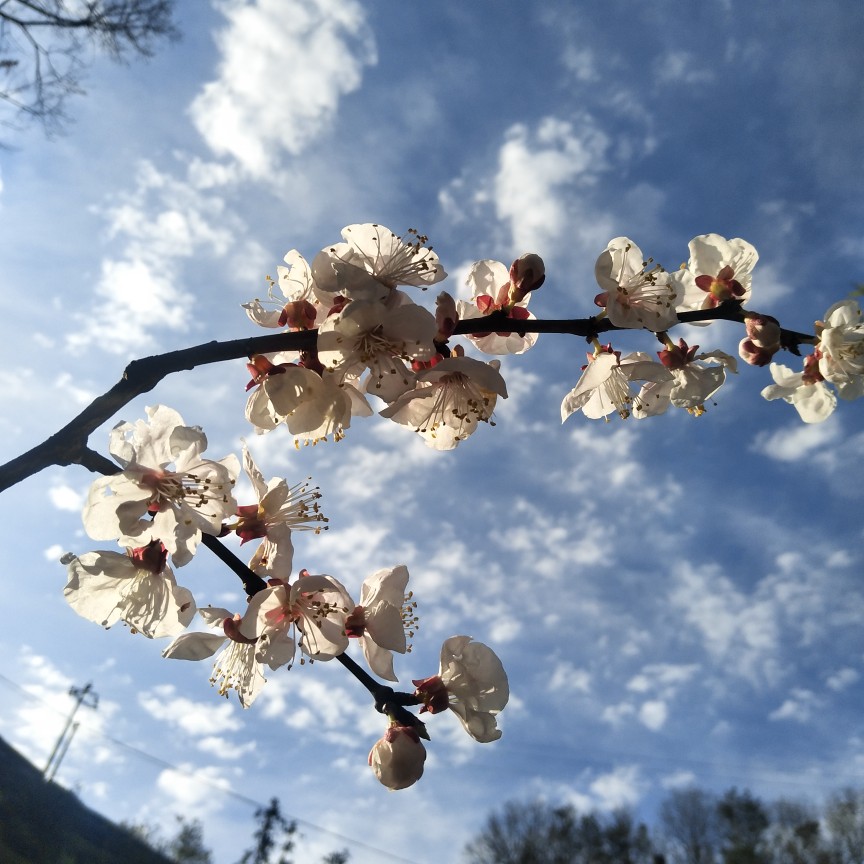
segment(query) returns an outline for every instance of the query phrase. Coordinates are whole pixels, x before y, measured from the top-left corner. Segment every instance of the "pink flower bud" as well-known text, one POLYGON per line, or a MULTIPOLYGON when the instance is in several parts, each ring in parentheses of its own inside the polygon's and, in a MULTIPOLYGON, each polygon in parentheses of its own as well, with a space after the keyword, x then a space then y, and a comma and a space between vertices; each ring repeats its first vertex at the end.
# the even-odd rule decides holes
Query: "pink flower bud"
POLYGON ((746 338, 740 342, 738 351, 741 358, 750 365, 759 366, 764 366, 770 363, 779 346, 767 348, 758 346, 751 338, 746 338))
POLYGON ((252 379, 246 386, 247 391, 260 384, 269 376, 285 372, 285 367, 281 365, 274 365, 265 355, 257 354, 250 357, 250 362, 246 364, 252 379))
POLYGON ((781 329, 777 320, 771 316, 759 314, 747 315, 745 322, 745 328, 747 335, 754 346, 761 349, 770 349, 772 355, 780 346, 781 329))
POLYGON ((521 302, 527 294, 540 288, 545 280, 545 266, 541 257, 534 253, 525 253, 513 262, 510 269, 510 287, 508 299, 508 304, 515 304, 521 302))
POLYGON ((369 754, 368 761, 379 781, 390 790, 397 790, 406 788, 417 782, 423 774, 426 751, 417 732, 409 726, 391 725, 383 736, 372 748, 369 754))
POLYGON ((684 339, 679 339, 677 346, 668 343, 668 347, 658 352, 658 356, 663 366, 673 370, 679 370, 692 361, 699 346, 688 346, 684 339))

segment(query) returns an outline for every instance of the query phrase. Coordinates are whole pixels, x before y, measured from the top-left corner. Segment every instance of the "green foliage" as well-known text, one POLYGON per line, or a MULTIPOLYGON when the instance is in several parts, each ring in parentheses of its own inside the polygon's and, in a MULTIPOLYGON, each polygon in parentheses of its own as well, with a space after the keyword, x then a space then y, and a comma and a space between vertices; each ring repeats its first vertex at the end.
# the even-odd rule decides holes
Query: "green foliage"
POLYGON ((203 845, 203 830, 200 822, 196 820, 188 822, 181 816, 176 816, 177 820, 180 826, 178 832, 161 850, 177 864, 212 864, 211 852, 203 845))

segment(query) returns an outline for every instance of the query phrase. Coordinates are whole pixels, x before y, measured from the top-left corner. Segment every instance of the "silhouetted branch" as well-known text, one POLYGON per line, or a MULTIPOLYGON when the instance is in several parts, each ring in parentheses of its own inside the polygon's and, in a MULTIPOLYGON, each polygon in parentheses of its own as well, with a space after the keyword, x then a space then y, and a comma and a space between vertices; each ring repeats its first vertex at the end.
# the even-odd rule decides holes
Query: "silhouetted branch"
POLYGON ((70 95, 83 93, 80 82, 85 66, 85 48, 95 44, 119 62, 131 53, 147 57, 152 56, 156 42, 161 39, 176 40, 180 36, 172 21, 173 0, 89 0, 72 8, 63 0, 3 0, 0 4, 0 98, 20 112, 41 121, 48 131, 57 131, 67 119, 64 102, 70 95))
MULTIPOLYGON (((217 341, 132 361, 126 368, 120 381, 104 394, 96 399, 68 424, 37 446, 0 467, 0 492, 52 465, 85 464, 81 461, 91 433, 114 416, 134 398, 153 389, 162 379, 175 372, 194 369, 198 366, 281 351, 307 351, 315 348, 317 337, 317 329, 297 332, 284 332, 221 342, 217 341)), ((591 339, 604 333, 621 330, 606 319, 591 318, 577 319, 514 320, 499 312, 479 318, 461 320, 457 325, 454 335, 488 332, 545 333, 567 334, 591 339)), ((722 304, 714 309, 679 313, 680 323, 717 320, 744 321, 744 313, 739 303, 733 301, 722 304)), ((783 329, 781 339, 783 347, 797 354, 799 344, 813 341, 813 335, 783 329)))

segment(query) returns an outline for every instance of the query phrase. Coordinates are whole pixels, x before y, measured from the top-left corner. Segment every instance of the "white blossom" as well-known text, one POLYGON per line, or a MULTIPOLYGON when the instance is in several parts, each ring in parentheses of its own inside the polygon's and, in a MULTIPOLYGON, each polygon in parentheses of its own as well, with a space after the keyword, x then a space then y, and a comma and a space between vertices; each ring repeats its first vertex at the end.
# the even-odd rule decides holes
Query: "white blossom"
POLYGON ((357 638, 370 669, 381 678, 392 681, 399 681, 394 672, 392 652, 405 653, 409 648, 406 637, 413 635, 417 622, 415 612, 416 606, 411 593, 406 593, 409 574, 404 564, 395 567, 378 570, 364 581, 361 587, 360 600, 346 620, 346 632, 349 637, 357 638))
POLYGON ((167 554, 162 543, 155 539, 146 546, 128 550, 125 554, 112 551, 93 551, 80 556, 68 555, 62 559, 67 568, 69 580, 64 590, 65 599, 78 614, 107 628, 118 622, 123 622, 135 632, 140 632, 149 639, 175 635, 186 628, 195 614, 196 606, 191 591, 177 585, 173 572, 166 564, 167 554))
POLYGON ((627 237, 619 237, 610 241, 603 253, 599 256, 595 265, 595 277, 602 291, 595 299, 596 304, 603 307, 609 320, 618 327, 631 328, 646 328, 655 332, 664 331, 677 323, 676 305, 679 298, 680 288, 659 265, 652 266, 653 259, 644 259, 641 249, 627 237))
POLYGON ((440 360, 429 368, 416 373, 416 387, 402 394, 380 413, 398 423, 408 426, 421 435, 428 446, 438 450, 451 450, 476 430, 479 422, 490 422, 498 397, 507 398, 506 385, 499 372, 500 362, 496 360, 486 363, 462 356, 454 356, 440 360))
POLYGON ((166 406, 147 407, 148 421, 118 424, 111 432, 109 450, 122 467, 122 473, 97 479, 91 486, 82 516, 86 532, 96 540, 114 539, 127 546, 142 545, 157 536, 165 544, 176 567, 189 562, 203 533, 219 535, 223 520, 236 510, 233 487, 240 468, 237 458, 232 455, 217 462, 200 457, 208 442, 200 427, 185 427, 179 414, 166 406))
POLYGON ((239 631, 241 616, 223 608, 206 607, 197 611, 211 628, 218 628, 218 632, 185 632, 176 637, 161 654, 166 658, 198 661, 213 656, 219 649, 224 648, 215 660, 210 680, 211 684, 217 686, 219 694, 226 696, 231 688, 236 691, 242 707, 247 708, 254 702, 266 682, 262 665, 256 657, 256 640, 244 637, 239 631))

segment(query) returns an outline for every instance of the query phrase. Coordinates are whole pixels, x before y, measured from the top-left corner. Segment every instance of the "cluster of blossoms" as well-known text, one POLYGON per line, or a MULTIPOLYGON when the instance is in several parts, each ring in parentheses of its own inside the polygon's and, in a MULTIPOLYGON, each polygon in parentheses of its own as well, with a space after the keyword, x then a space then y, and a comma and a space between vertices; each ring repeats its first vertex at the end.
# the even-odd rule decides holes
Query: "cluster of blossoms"
MULTIPOLYGON (((293 666, 298 649, 305 659, 325 661, 344 656, 352 637, 358 641, 370 670, 382 679, 395 682, 393 652, 406 654, 418 620, 405 565, 376 571, 360 585, 360 603, 355 603, 345 586, 331 575, 294 572, 292 532, 305 529, 318 533, 328 526, 318 504, 319 491, 304 484, 290 486, 281 477, 266 481, 244 445, 243 466, 258 502, 239 505, 233 495, 241 464, 233 454, 216 462, 202 456, 208 442, 200 428, 186 426, 177 412, 163 405, 147 409, 148 421, 118 424, 111 432, 109 448, 121 470, 93 482, 82 514, 85 530, 95 540, 116 540, 125 551, 104 550, 62 557, 69 576, 64 595, 76 613, 107 628, 119 622, 149 638, 174 637, 162 653, 165 658, 199 660, 216 656, 211 681, 222 695, 235 690, 244 709, 250 707, 266 683, 266 670, 293 666), (249 601, 242 611, 197 605, 190 590, 178 585, 172 568, 187 565, 205 535, 220 537, 232 533, 244 543, 259 541, 249 561, 246 585, 249 601), (189 629, 197 610, 207 630, 189 629)), ((416 690, 401 702, 433 712, 452 708, 472 738, 486 743, 499 737, 495 717, 509 699, 507 679, 498 657, 488 647, 463 635, 445 641, 439 675, 415 682, 416 690)), ((390 728, 370 754, 370 764, 383 784, 394 789, 410 785, 422 775, 424 725, 403 709, 390 710, 390 728), (409 750, 404 747, 404 735, 417 742, 409 750)))
POLYGON ((594 349, 576 386, 565 396, 561 408, 562 421, 580 409, 585 416, 595 419, 617 413, 622 419, 632 415, 640 419, 665 413, 671 404, 699 417, 705 410, 705 403, 725 382, 726 370, 737 372, 737 359, 719 350, 697 354, 698 346, 690 346, 681 338, 675 345, 666 331, 679 322, 679 313, 715 308, 725 301, 745 302, 751 295, 751 272, 758 258, 756 251, 747 241, 708 234, 691 239, 689 262, 671 274, 645 256, 636 244, 625 236, 613 239, 595 263, 595 277, 603 290, 594 301, 616 328, 646 329, 656 334, 664 346, 656 361, 643 351, 624 355, 594 338, 594 349))
POLYGON ((832 305, 827 311, 824 320, 816 322, 816 336, 813 353, 804 358, 803 370, 797 373, 783 365, 771 363, 770 370, 775 382, 761 391, 764 398, 771 400, 780 398, 792 404, 806 423, 822 422, 834 411, 838 394, 844 400, 858 399, 864 392, 864 323, 860 306, 855 300, 848 299, 832 305))
MULTIPOLYGON (((447 345, 458 321, 502 311, 518 321, 533 317, 526 308, 530 292, 544 282, 543 261, 536 255, 521 256, 509 269, 497 261, 479 261, 468 276, 474 299, 457 303, 446 291, 438 295, 435 315, 413 301, 399 286, 426 289, 447 277, 425 236, 411 232, 406 240, 376 223, 346 226, 342 241, 321 250, 309 264, 296 249, 289 252, 270 284, 269 298, 278 308, 268 310, 259 299, 243 304, 249 317, 260 326, 298 331, 318 329, 314 345, 307 350, 253 356, 248 364, 252 379, 245 414, 259 434, 284 423, 295 438, 311 444, 330 436, 340 440, 353 417, 371 415, 370 395, 386 403, 380 414, 416 431, 431 448, 450 450, 476 430, 478 422, 490 422, 498 397, 506 398, 507 390, 496 360, 485 362, 466 356, 462 345, 447 345)), ((536 336, 486 332, 471 339, 480 352, 495 355, 524 352, 534 344, 536 336)))
MULTIPOLYGON (((708 234, 694 238, 689 244, 690 260, 676 272, 667 273, 625 236, 612 240, 596 262, 595 274, 602 291, 594 300, 615 328, 648 329, 665 345, 657 354, 659 362, 642 351, 623 355, 596 338, 579 382, 561 402, 562 421, 577 411, 592 419, 613 415, 642 418, 664 413, 672 405, 699 417, 705 410, 705 403, 725 382, 727 371, 737 372, 737 359, 719 350, 700 353, 681 338, 674 344, 666 331, 680 321, 680 315, 733 303, 739 308, 747 335, 739 343, 738 356, 750 365, 769 366, 775 383, 761 392, 769 400, 781 398, 795 406, 804 422, 818 422, 830 415, 836 404, 836 395, 827 385, 833 385, 842 399, 855 399, 864 392, 864 332, 860 307, 855 300, 845 300, 829 308, 824 322, 816 322, 816 338, 798 340, 815 343, 813 354, 806 358, 801 374, 771 361, 783 344, 783 332, 776 318, 744 309, 751 296, 752 271, 759 255, 747 241, 708 234)), ((786 346, 797 352, 796 343, 786 346)), ((694 324, 710 323, 693 319, 694 324)))
MULTIPOLYGON (((167 407, 155 406, 144 421, 117 424, 108 444, 120 470, 93 482, 83 511, 84 528, 94 540, 115 541, 124 549, 63 556, 69 574, 64 596, 77 613, 108 628, 119 621, 148 638, 173 637, 162 656, 193 661, 215 657, 211 681, 223 696, 235 689, 244 708, 252 705, 266 682, 266 672, 299 662, 338 659, 372 692, 377 710, 389 717, 388 729, 369 754, 369 763, 382 784, 394 790, 413 784, 424 773, 426 726, 406 709, 413 705, 430 714, 451 710, 474 740, 489 743, 501 736, 496 717, 510 699, 507 675, 494 651, 464 635, 444 641, 438 674, 413 681, 415 690, 404 694, 378 683, 345 653, 356 638, 368 668, 379 678, 395 683, 394 655, 407 653, 418 620, 405 565, 378 570, 361 584, 358 603, 336 577, 294 569, 293 532, 326 529, 317 488, 263 477, 244 444, 242 465, 257 501, 239 504, 234 494, 242 462, 233 454, 217 461, 205 458, 206 436, 167 407), (187 565, 201 543, 212 547, 242 579, 249 601, 240 611, 197 605, 190 590, 177 584, 173 569, 187 565), (233 533, 256 547, 245 567, 216 539, 233 533), (189 629, 197 611, 206 629, 189 629)), ((537 342, 527 302, 546 280, 543 260, 529 252, 508 266, 493 260, 476 261, 467 275, 470 300, 439 292, 434 315, 401 288, 427 289, 447 276, 426 237, 412 231, 405 239, 377 224, 354 224, 342 230, 343 241, 324 248, 309 263, 293 249, 270 281, 269 307, 257 299, 243 305, 248 317, 260 326, 300 334, 301 349, 249 356, 246 415, 259 435, 284 424, 299 443, 342 438, 353 417, 372 414, 375 398, 380 415, 413 429, 433 449, 450 450, 491 419, 498 399, 508 397, 499 361, 474 359, 450 339, 464 333, 469 346, 488 355, 523 354, 537 342)), ((612 239, 595 264, 599 313, 581 323, 592 348, 577 384, 561 402, 562 421, 579 410, 588 418, 656 416, 675 406, 698 417, 738 363, 733 356, 671 339, 667 331, 683 321, 703 324, 726 313, 746 326, 738 356, 750 365, 770 367, 775 383, 762 391, 765 398, 789 401, 807 423, 826 419, 840 399, 856 399, 864 393, 864 324, 858 302, 849 299, 831 306, 813 337, 783 331, 776 319, 747 309, 757 252, 747 241, 706 234, 690 241, 688 263, 670 274, 625 236, 612 239), (663 344, 655 359, 645 351, 624 354, 599 340, 600 331, 647 330, 663 344), (813 344, 799 374, 772 361, 778 349, 813 344)))
MULTIPOLYGON (((269 310, 260 299, 243 304, 249 317, 262 327, 317 331, 307 350, 251 356, 246 415, 259 434, 284 423, 296 440, 313 443, 329 436, 340 439, 354 416, 371 415, 370 395, 384 402, 379 414, 414 430, 434 449, 451 449, 491 418, 498 398, 508 396, 498 360, 484 362, 466 356, 463 344, 450 344, 460 322, 473 322, 465 335, 471 347, 490 355, 522 354, 536 344, 537 333, 527 332, 534 317, 527 308, 530 297, 546 281, 543 260, 533 252, 520 256, 509 268, 493 259, 475 262, 466 277, 471 300, 456 300, 445 291, 438 294, 434 316, 399 287, 429 288, 447 276, 426 238, 410 231, 407 240, 376 224, 354 224, 342 230, 343 241, 319 251, 310 264, 294 249, 270 281, 269 310), (494 314, 496 330, 482 333, 474 321, 494 314)), ((589 418, 656 416, 675 406, 698 417, 737 365, 737 359, 720 350, 699 351, 699 346, 671 340, 667 331, 684 320, 707 325, 698 315, 725 305, 737 308, 747 330, 737 353, 747 364, 770 367, 776 383, 762 392, 766 399, 783 398, 795 405, 807 422, 824 419, 837 402, 829 382, 842 398, 856 398, 860 390, 861 313, 854 300, 836 304, 817 325, 816 349, 799 375, 771 361, 782 345, 782 330, 775 318, 745 309, 752 295, 752 275, 759 255, 748 241, 705 233, 690 240, 688 263, 669 273, 626 237, 613 238, 595 262, 597 322, 607 320, 613 329, 643 329, 655 334, 663 346, 655 358, 643 351, 624 354, 595 337, 580 379, 561 404, 562 421, 579 410, 589 418)))

